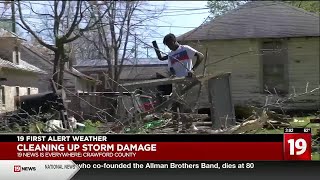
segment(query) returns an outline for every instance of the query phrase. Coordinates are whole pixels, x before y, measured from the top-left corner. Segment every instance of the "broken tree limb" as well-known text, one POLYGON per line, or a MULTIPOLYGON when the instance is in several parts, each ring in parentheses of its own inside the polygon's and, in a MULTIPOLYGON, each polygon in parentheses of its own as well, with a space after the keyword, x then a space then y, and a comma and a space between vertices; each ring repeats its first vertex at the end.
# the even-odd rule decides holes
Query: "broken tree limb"
MULTIPOLYGON (((150 110, 146 112, 140 113, 140 117, 143 117, 151 113, 163 110, 165 108, 171 104, 175 101, 176 101, 177 97, 171 97, 171 98, 162 103, 153 109, 150 110)), ((199 83, 199 81, 195 81, 197 82, 194 82, 186 87, 182 90, 180 95, 183 95, 189 90, 197 84, 199 83)))
MULTIPOLYGON (((195 78, 189 78, 181 77, 177 77, 175 78, 167 78, 151 80, 142 81, 130 83, 126 83, 122 84, 122 86, 127 87, 136 88, 140 87, 153 86, 166 85, 174 83, 183 83, 183 82, 192 80, 197 79, 195 78)), ((202 78, 200 77, 202 76, 198 77, 197 78, 202 78)))
POLYGON ((289 127, 291 126, 290 123, 284 123, 282 122, 269 120, 268 122, 267 120, 267 124, 266 122, 263 127, 267 129, 273 129, 278 128, 276 129, 281 128, 289 127))
POLYGON ((209 75, 204 76, 202 75, 190 78, 191 77, 184 77, 168 78, 158 79, 141 81, 137 82, 120 84, 123 85, 121 86, 134 88, 151 86, 167 85, 175 83, 182 83, 186 82, 195 81, 203 82, 208 80, 212 78, 218 78, 225 75, 229 75, 231 73, 229 72, 216 72, 216 73, 209 75))
POLYGON ((205 119, 209 117, 209 115, 207 114, 200 114, 186 113, 180 113, 181 115, 185 115, 191 118, 196 119, 205 119))
POLYGON ((194 122, 192 123, 196 126, 210 126, 211 127, 212 126, 212 122, 194 122))
MULTIPOLYGON (((203 83, 200 83, 199 89, 197 95, 196 105, 192 109, 193 112, 197 109, 200 103, 198 102, 200 102, 199 99, 202 91, 203 83)), ((204 65, 202 73, 202 76, 205 76, 206 72, 207 63, 208 53, 208 48, 206 48, 206 52, 204 60, 204 65)))
POLYGON ((208 114, 200 114, 188 113, 184 113, 172 112, 172 114, 176 114, 174 113, 187 117, 185 118, 192 119, 204 120, 210 117, 209 116, 208 114))
MULTIPOLYGON (((68 121, 67 111, 65 99, 65 94, 64 94, 62 89, 61 88, 62 94, 58 100, 60 104, 60 109, 59 111, 60 117, 63 123, 63 128, 64 128, 68 129, 72 131, 72 129, 68 121)), ((58 93, 58 89, 56 85, 56 82, 52 79, 50 79, 51 81, 52 86, 53 90, 53 91, 56 95, 58 93)))
MULTIPOLYGON (((179 96, 183 96, 185 94, 196 85, 202 82, 206 81, 210 80, 209 79, 222 77, 231 74, 228 72, 219 72, 212 75, 208 75, 203 77, 202 76, 191 78, 176 78, 170 79, 169 78, 154 80, 146 81, 142 81, 142 85, 146 86, 146 85, 150 86, 150 82, 152 85, 162 85, 165 83, 170 83, 168 84, 175 82, 182 82, 187 79, 189 82, 181 91, 179 96), (162 82, 159 84, 158 81, 162 82)), ((140 118, 142 118, 148 114, 163 110, 175 101, 177 100, 177 97, 173 96, 175 97, 170 97, 170 98, 159 105, 153 109, 149 110, 150 111, 143 112, 139 114, 140 118)), ((137 85, 137 83, 130 83, 133 85, 137 85)), ((129 86, 130 82, 129 84, 126 84, 129 86)))
POLYGON ((239 125, 234 126, 230 128, 223 132, 223 133, 228 134, 240 134, 256 130, 263 128, 264 124, 267 123, 268 119, 268 116, 265 110, 263 110, 259 116, 259 118, 255 120, 251 120, 245 121, 239 125))

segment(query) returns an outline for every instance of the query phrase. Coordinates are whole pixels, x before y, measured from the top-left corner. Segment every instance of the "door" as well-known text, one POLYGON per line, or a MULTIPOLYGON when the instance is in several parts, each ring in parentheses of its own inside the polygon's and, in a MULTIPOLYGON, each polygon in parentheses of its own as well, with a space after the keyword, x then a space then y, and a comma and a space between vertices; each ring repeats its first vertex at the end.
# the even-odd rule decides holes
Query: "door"
POLYGON ((217 78, 213 78, 208 81, 209 103, 210 101, 211 106, 210 111, 211 109, 211 115, 212 125, 214 129, 228 128, 231 126, 235 125, 235 115, 234 106, 232 100, 230 81, 230 74, 228 74, 217 78))

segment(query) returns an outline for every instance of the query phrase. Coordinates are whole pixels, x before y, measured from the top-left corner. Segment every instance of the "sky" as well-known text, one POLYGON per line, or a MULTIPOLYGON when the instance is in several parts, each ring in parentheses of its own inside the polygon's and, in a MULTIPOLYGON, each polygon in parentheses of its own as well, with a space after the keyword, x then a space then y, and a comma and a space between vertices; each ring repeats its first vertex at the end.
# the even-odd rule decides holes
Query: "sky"
MULTIPOLYGON (((156 27, 154 34, 144 39, 149 45, 154 40, 156 40, 159 47, 162 51, 168 52, 170 50, 164 46, 162 42, 165 35, 169 33, 173 33, 177 36, 181 35, 201 25, 209 15, 209 11, 206 6, 207 1, 150 1, 148 4, 158 6, 165 6, 165 9, 161 16, 158 20, 154 20, 151 24, 155 24, 158 26, 169 26, 167 27, 156 27), (193 10, 197 8, 199 10, 193 10)), ((149 56, 156 57, 153 49, 149 49, 149 56)), ((148 57, 144 52, 142 56, 148 57)))
MULTIPOLYGON (((177 36, 181 35, 197 27, 203 23, 205 19, 209 16, 208 8, 206 7, 207 1, 143 1, 147 4, 146 8, 149 9, 156 8, 160 9, 164 9, 162 13, 158 18, 145 23, 144 24, 148 30, 146 31, 138 31, 137 39, 138 49, 138 57, 143 58, 152 57, 156 57, 155 51, 151 48, 144 48, 152 45, 152 41, 156 40, 160 49, 165 52, 167 52, 170 50, 164 46, 162 42, 165 35, 169 33, 173 33, 177 36)), ((28 20, 33 23, 37 24, 41 21, 38 17, 32 18, 29 17, 28 20)), ((32 6, 37 10, 38 6, 40 8, 43 7, 36 4, 46 3, 45 2, 39 1, 33 1, 35 5, 32 6)), ((11 18, 10 8, 6 8, 6 17, 11 18)), ((131 41, 134 41, 134 37, 131 37, 130 47, 135 43, 131 41)), ((22 29, 22 34, 25 34, 22 29)), ((1 9, 3 12, 3 7, 1 9)))

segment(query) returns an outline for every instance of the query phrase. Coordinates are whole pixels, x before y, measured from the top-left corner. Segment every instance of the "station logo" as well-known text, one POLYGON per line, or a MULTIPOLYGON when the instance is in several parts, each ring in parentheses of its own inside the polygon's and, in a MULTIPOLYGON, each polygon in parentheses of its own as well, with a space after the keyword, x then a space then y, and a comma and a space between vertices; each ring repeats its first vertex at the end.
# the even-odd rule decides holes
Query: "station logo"
POLYGON ((21 166, 19 165, 14 165, 14 172, 21 172, 21 166))
POLYGON ((36 167, 31 167, 27 166, 23 167, 20 165, 14 165, 13 170, 14 168, 14 172, 30 171, 36 171, 36 167))

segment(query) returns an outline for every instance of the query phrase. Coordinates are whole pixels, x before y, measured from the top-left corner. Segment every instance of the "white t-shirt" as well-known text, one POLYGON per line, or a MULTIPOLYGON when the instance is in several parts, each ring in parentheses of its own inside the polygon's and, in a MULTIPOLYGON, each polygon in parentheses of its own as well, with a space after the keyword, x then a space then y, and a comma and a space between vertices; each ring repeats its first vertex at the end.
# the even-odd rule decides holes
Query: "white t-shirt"
POLYGON ((171 51, 168 55, 168 68, 173 67, 173 68, 175 71, 177 77, 183 77, 187 76, 189 71, 191 70, 193 66, 192 63, 192 59, 198 51, 187 45, 179 45, 179 46, 175 51, 171 51))

